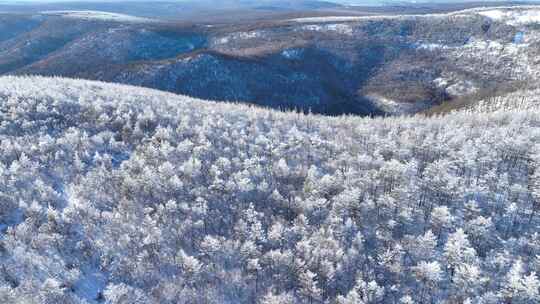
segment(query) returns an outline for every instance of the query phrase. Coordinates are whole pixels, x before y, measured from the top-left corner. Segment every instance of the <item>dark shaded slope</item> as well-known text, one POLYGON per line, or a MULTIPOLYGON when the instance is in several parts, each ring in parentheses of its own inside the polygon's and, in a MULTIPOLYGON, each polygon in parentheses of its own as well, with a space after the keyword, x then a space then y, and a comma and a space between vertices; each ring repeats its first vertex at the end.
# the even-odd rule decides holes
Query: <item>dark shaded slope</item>
POLYGON ((248 102, 272 108, 290 109, 335 115, 347 113, 365 115, 381 114, 371 103, 357 94, 355 88, 361 83, 367 80, 368 76, 378 67, 377 59, 371 58, 381 51, 378 47, 370 47, 359 52, 360 60, 354 65, 326 51, 311 47, 288 50, 299 54, 302 59, 288 58, 279 53, 259 57, 243 58, 207 51, 195 55, 164 62, 152 62, 133 66, 129 69, 102 75, 104 79, 111 79, 116 82, 135 84, 179 93, 204 99, 248 102))
MULTIPOLYGON (((0 73, 10 72, 33 63, 46 57, 53 52, 62 48, 75 39, 85 34, 97 30, 95 29, 104 28, 102 24, 95 23, 90 26, 87 24, 74 20, 59 18, 48 18, 30 31, 22 32, 21 34, 0 43, 0 73)), ((84 60, 84 58, 79 58, 79 60, 84 60)))
POLYGON ((21 15, 0 14, 0 42, 7 40, 32 30, 40 25, 43 20, 40 18, 33 17, 21 15))
POLYGON ((141 27, 137 26, 125 27, 115 27, 100 28, 79 37, 55 52, 44 58, 18 70, 14 73, 20 74, 63 75, 63 76, 97 78, 106 73, 115 65, 126 65, 136 62, 161 60, 175 57, 181 54, 191 52, 206 45, 206 38, 201 34, 165 27, 141 27))
POLYGON ((281 20, 227 24, 185 24, 148 21, 127 22, 95 21, 48 16, 37 17, 34 26, 11 25, 19 32, 15 36, 0 42, 0 73, 52 75, 109 81, 145 86, 206 99, 252 103, 273 108, 289 109, 333 115, 346 114, 371 115, 413 113, 468 95, 491 90, 505 84, 510 88, 531 81, 540 62, 536 60, 538 29, 531 25, 518 27, 474 13, 351 20, 281 20))

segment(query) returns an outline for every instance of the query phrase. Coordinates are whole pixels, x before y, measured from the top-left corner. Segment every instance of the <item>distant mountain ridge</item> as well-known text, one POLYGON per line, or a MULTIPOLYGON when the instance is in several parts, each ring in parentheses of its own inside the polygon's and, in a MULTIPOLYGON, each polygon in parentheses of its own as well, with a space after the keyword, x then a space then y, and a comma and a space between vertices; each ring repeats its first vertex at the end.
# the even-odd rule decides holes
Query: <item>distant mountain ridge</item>
POLYGON ((266 11, 281 10, 289 11, 310 10, 329 9, 342 7, 340 4, 325 1, 313 0, 240 0, 209 0, 187 1, 139 1, 135 0, 101 1, 80 1, 38 2, 4 2, 0 1, 0 11, 17 13, 34 13, 45 10, 94 10, 105 11, 128 14, 145 17, 156 17, 168 19, 177 19, 182 20, 196 15, 201 16, 211 14, 220 11, 242 10, 247 12, 251 10, 262 10, 266 11))
POLYGON ((336 14, 282 15, 261 21, 201 23, 164 22, 157 19, 93 11, 62 11, 23 15, 9 14, 0 15, 0 73, 1 74, 25 74, 54 75, 116 82, 145 86, 206 99, 252 103, 268 107, 326 114, 391 115, 421 112, 444 103, 472 98, 481 99, 494 93, 506 93, 520 88, 533 86, 540 77, 540 62, 536 59, 540 53, 540 7, 533 6, 469 9, 446 13, 404 15, 386 14, 340 15, 336 14))

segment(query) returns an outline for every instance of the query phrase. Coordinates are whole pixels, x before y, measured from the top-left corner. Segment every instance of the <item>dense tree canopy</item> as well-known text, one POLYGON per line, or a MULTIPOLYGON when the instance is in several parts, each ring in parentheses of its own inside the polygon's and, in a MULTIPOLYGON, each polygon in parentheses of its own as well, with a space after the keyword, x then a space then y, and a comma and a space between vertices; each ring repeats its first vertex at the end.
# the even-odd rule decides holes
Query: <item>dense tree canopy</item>
POLYGON ((255 303, 274 304, 297 303, 485 303, 539 303, 540 231, 540 114, 534 91, 482 102, 479 107, 436 117, 336 118, 278 112, 239 105, 208 102, 132 87, 54 78, 0 78, 0 303, 255 303))

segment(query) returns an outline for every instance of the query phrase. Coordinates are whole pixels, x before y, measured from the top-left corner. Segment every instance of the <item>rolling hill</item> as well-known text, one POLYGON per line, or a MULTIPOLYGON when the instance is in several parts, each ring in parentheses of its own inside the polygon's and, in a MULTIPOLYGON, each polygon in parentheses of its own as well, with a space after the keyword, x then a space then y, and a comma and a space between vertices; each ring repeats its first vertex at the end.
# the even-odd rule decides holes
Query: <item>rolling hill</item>
POLYGON ((261 21, 210 23, 184 23, 90 11, 50 11, 25 15, 0 14, 0 28, 10 29, 0 34, 0 73, 19 75, 33 74, 49 76, 53 75, 125 83, 159 89, 205 99, 251 103, 272 108, 289 109, 330 115, 353 114, 369 116, 417 113, 448 102, 488 98, 493 92, 504 93, 535 87, 539 77, 538 56, 540 9, 534 6, 479 8, 433 14, 407 15, 334 16, 321 13, 316 17, 285 15, 261 21))
POLYGON ((540 250, 538 204, 540 193, 540 119, 538 92, 521 90, 500 98, 479 102, 467 109, 430 117, 422 115, 383 118, 331 117, 277 111, 239 104, 206 101, 144 88, 90 81, 35 77, 1 77, 0 90, 0 303, 337 303, 537 303, 540 299, 538 274, 540 250))

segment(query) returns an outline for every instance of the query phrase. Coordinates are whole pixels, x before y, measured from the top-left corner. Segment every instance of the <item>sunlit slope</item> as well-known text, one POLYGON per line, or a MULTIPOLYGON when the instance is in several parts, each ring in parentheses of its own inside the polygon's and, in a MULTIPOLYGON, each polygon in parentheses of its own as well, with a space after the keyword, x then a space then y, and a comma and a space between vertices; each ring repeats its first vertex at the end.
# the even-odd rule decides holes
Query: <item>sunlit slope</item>
POLYGON ((537 107, 523 106, 527 98, 514 108, 510 97, 504 111, 461 111, 438 117, 336 118, 278 112, 234 104, 214 103, 142 88, 60 78, 5 77, 0 80, 0 303, 393 303, 451 302, 490 303, 533 303, 538 301, 538 217, 540 114, 537 107))

